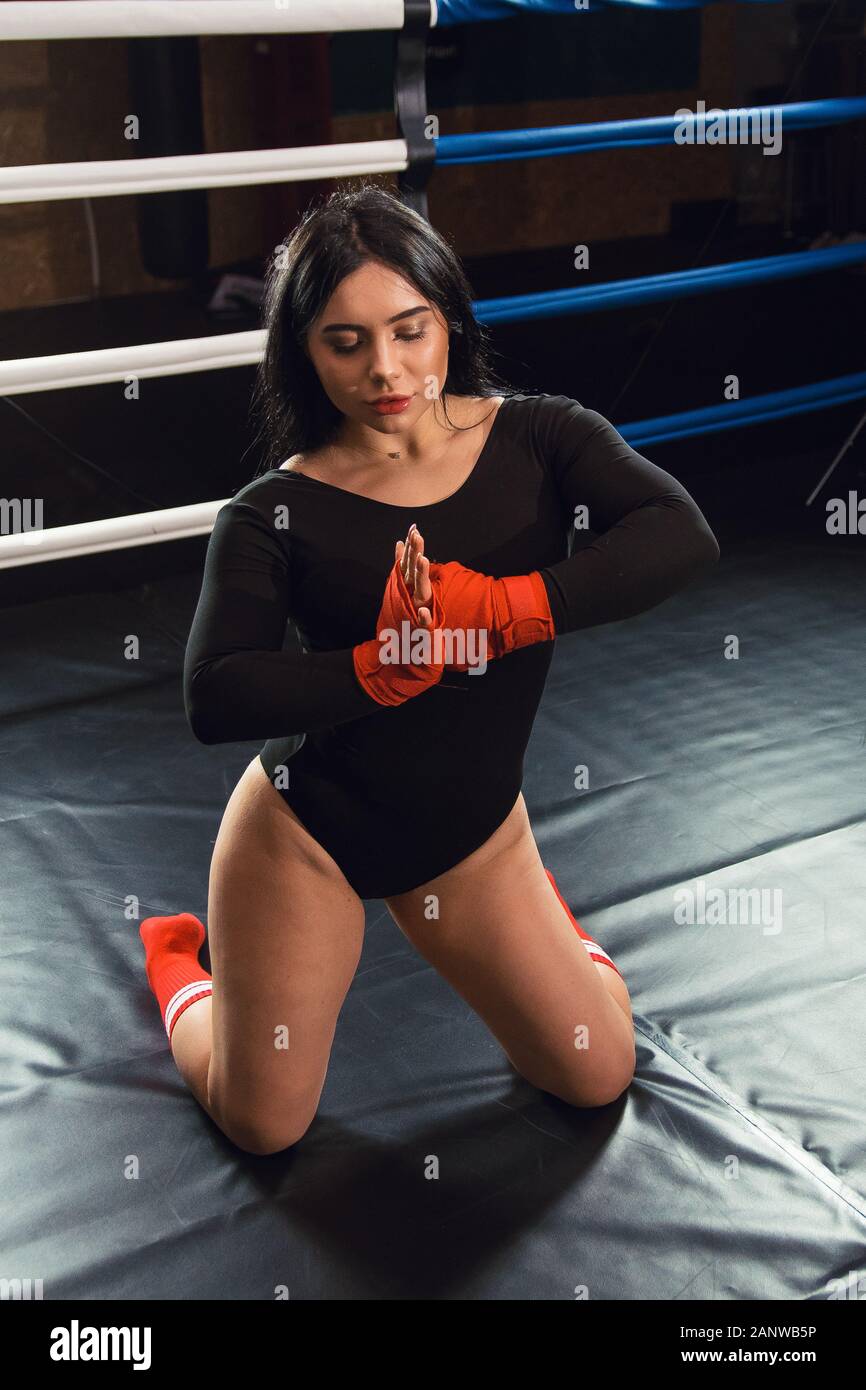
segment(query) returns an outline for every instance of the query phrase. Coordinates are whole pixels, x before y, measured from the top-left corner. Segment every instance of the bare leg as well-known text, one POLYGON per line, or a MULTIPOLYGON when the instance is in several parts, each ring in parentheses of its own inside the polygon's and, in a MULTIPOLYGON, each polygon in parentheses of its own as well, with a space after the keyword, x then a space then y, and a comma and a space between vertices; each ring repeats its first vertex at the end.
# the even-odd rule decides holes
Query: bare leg
POLYGON ((485 844, 452 869, 416 889, 385 901, 403 933, 483 1018, 516 1069, 536 1086, 578 1106, 609 1104, 626 1089, 634 1074, 635 1052, 630 1000, 624 982, 609 965, 592 962, 544 872, 521 794, 509 816, 485 844), (438 918, 430 918, 425 908, 431 894, 438 905, 438 918))
POLYGON ((212 856, 207 922, 214 994, 189 1006, 174 1025, 171 1048, 181 1075, 214 1122, 239 1146, 257 1154, 279 1151, 298 1140, 314 1118, 326 1076, 337 1019, 360 958, 365 920, 363 905, 329 855, 312 838, 272 785, 257 756, 244 772, 227 805, 212 856))

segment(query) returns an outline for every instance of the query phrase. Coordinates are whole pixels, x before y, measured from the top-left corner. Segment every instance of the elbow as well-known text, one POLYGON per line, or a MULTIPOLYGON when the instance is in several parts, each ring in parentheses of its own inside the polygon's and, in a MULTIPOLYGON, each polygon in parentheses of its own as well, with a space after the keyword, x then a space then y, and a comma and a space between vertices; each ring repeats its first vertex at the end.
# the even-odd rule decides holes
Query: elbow
POLYGON ((199 718, 188 717, 188 722, 192 732, 197 741, 205 745, 213 745, 224 741, 216 734, 199 718))
POLYGON ((715 536, 703 516, 699 512, 696 517, 680 529, 679 536, 671 538, 673 542, 669 552, 670 558, 663 565, 664 577, 661 582, 664 597, 668 597, 706 578, 719 562, 720 548, 715 536))
POLYGON ((689 543, 684 548, 689 558, 687 568, 689 580, 704 576, 717 565, 721 553, 717 539, 702 512, 695 507, 690 526, 689 543))
POLYGON ((218 730, 214 728, 207 710, 202 708, 198 702, 192 704, 186 703, 186 715, 188 724, 196 740, 205 745, 213 745, 222 741, 218 730))
POLYGON ((704 519, 700 532, 699 540, 700 558, 700 564, 702 572, 708 572, 718 564, 721 552, 716 536, 704 519))
POLYGON ((217 693, 209 688, 201 673, 198 678, 185 675, 183 690, 183 702, 188 725, 196 740, 205 745, 213 745, 229 740, 221 728, 219 715, 220 703, 217 693))

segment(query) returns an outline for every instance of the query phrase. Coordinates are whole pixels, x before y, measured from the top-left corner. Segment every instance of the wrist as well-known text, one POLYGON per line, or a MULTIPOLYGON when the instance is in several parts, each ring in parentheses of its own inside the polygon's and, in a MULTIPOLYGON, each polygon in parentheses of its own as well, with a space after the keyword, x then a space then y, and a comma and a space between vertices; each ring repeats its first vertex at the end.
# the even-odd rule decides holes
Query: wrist
POLYGON ((401 704, 440 682, 444 668, 444 662, 435 662, 435 647, 432 633, 426 639, 418 637, 422 629, 412 628, 409 651, 404 651, 407 633, 393 630, 388 636, 384 634, 357 644, 353 648, 353 665, 357 681, 370 697, 384 707, 401 704))
POLYGON ((508 576, 494 581, 494 603, 496 611, 496 625, 493 637, 496 657, 525 646, 554 640, 556 633, 547 592, 541 572, 537 570, 523 575, 508 576))

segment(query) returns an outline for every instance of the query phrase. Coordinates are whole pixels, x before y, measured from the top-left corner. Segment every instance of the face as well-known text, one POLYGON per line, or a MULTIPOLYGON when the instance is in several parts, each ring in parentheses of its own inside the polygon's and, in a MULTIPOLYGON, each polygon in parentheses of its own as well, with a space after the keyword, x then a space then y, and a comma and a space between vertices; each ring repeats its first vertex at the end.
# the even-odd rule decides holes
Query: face
POLYGON ((415 423, 441 393, 448 371, 448 326, 440 310, 397 272, 380 263, 367 263, 342 281, 309 331, 306 348, 325 392, 336 408, 349 418, 381 432, 392 433, 415 423), (371 403, 384 394, 409 397, 409 401, 378 409, 371 403))

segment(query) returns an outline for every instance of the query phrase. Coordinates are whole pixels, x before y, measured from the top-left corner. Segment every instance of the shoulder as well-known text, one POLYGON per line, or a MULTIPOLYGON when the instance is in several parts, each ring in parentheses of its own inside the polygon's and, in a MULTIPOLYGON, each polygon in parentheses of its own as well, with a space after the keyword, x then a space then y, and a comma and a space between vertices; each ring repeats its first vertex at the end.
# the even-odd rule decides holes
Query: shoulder
POLYGON ((495 406, 495 415, 509 397, 493 393, 487 396, 477 396, 455 397, 449 400, 449 409, 453 411, 453 406, 457 404, 458 412, 466 418, 457 422, 464 424, 479 423, 487 417, 487 413, 479 414, 479 412, 489 412, 490 406, 495 406))
POLYGON ((302 453, 298 453, 282 463, 276 471, 292 471, 303 466, 305 457, 302 453))
POLYGON ((506 397, 505 406, 513 412, 513 420, 521 425, 528 443, 542 458, 548 455, 564 441, 573 443, 585 437, 599 417, 576 399, 563 394, 541 393, 517 393, 506 397))
POLYGON ((567 479, 573 482, 607 476, 612 468, 640 459, 646 462, 629 444, 613 423, 598 411, 565 394, 540 393, 526 399, 528 410, 527 442, 539 466, 561 484, 567 479))
POLYGON ((536 443, 543 453, 554 453, 564 448, 572 455, 591 441, 601 440, 623 442, 619 433, 611 422, 599 412, 564 394, 542 393, 532 398, 533 404, 532 424, 536 443))
POLYGON ((505 397, 505 403, 516 407, 535 423, 550 424, 566 419, 574 418, 587 412, 583 404, 577 400, 567 395, 542 392, 533 394, 527 393, 515 393, 505 397))
POLYGON ((304 453, 298 453, 293 455, 273 471, 281 477, 285 474, 312 479, 316 481, 329 482, 333 472, 333 462, 339 455, 339 449, 324 446, 317 449, 312 449, 304 453))
POLYGON ((533 402, 535 415, 541 421, 554 423, 558 421, 574 419, 587 413, 586 408, 581 402, 565 394, 540 393, 530 398, 533 402))
POLYGON ((258 529, 264 526, 270 531, 274 530, 277 510, 288 505, 290 491, 294 498, 294 490, 287 485, 287 475, 270 469, 239 488, 220 508, 217 517, 223 527, 230 525, 258 529))

